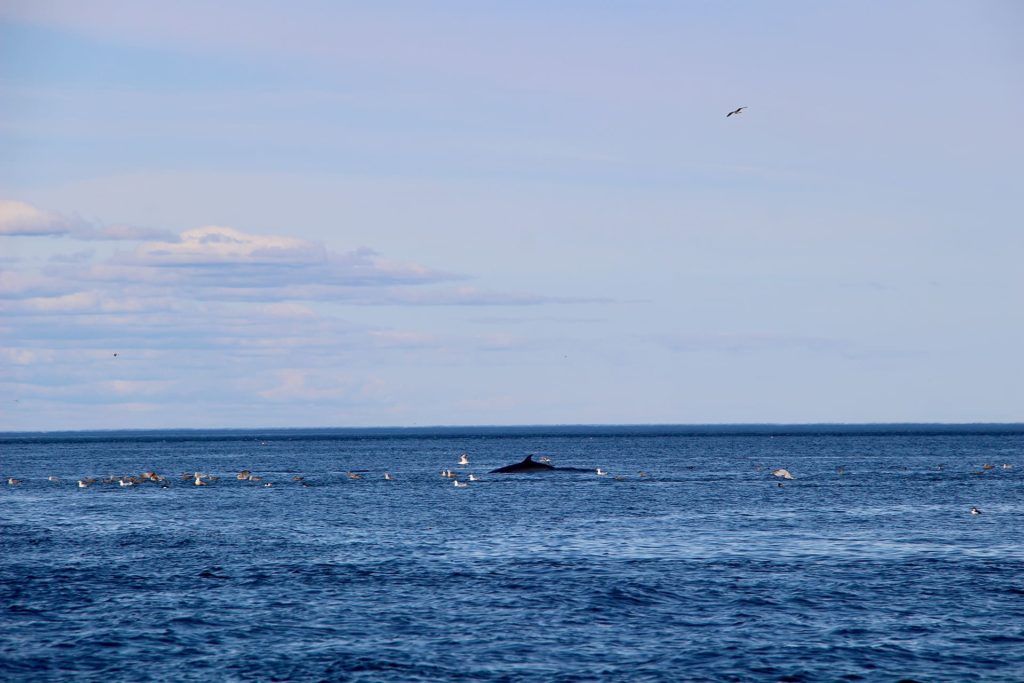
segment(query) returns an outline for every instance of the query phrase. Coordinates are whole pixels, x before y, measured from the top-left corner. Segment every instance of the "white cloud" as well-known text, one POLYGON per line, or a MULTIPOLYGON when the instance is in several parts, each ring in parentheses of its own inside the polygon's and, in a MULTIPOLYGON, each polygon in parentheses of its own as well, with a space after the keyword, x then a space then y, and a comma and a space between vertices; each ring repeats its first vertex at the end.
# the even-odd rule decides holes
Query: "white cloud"
POLYGON ((547 304, 603 302, 607 300, 559 297, 544 294, 495 291, 467 285, 452 286, 468 277, 414 263, 390 261, 366 246, 339 253, 320 243, 277 234, 257 234, 226 226, 209 225, 175 234, 167 231, 126 226, 97 227, 31 206, 23 202, 8 201, 6 208, 10 234, 58 234, 78 240, 131 240, 140 242, 133 249, 114 253, 85 251, 51 256, 47 267, 34 273, 0 272, 0 298, 37 298, 25 308, 33 310, 85 310, 89 291, 104 301, 119 297, 115 292, 126 290, 139 297, 169 297, 196 302, 255 302, 265 304, 323 301, 364 306, 531 306, 547 304), (52 302, 38 299, 62 297, 52 302))
POLYGON ((290 299, 332 299, 338 296, 338 288, 359 287, 385 287, 428 284, 461 279, 458 275, 435 270, 416 264, 397 263, 382 259, 375 251, 365 247, 342 253, 330 251, 322 244, 280 235, 260 235, 225 226, 208 226, 183 232, 176 241, 152 241, 141 244, 131 252, 119 254, 112 262, 110 275, 118 278, 117 267, 140 269, 140 280, 166 279, 202 289, 198 298, 275 300, 290 299))
MULTIPOLYGON (((444 327, 438 313, 378 313, 360 308, 357 321, 343 318, 338 309, 374 306, 530 306, 567 300, 543 295, 491 291, 461 284, 465 277, 413 263, 394 262, 365 247, 339 253, 320 243, 280 234, 258 234, 227 226, 206 226, 173 235, 161 235, 118 249, 92 242, 87 250, 67 249, 68 242, 39 241, 0 272, 0 336, 0 394, 18 402, 20 416, 0 418, 0 428, 13 426, 27 414, 48 414, 48 420, 69 425, 80 419, 67 407, 85 403, 127 406, 135 402, 142 411, 173 404, 175 420, 186 414, 195 425, 212 418, 196 406, 207 406, 222 422, 285 419, 275 411, 294 401, 305 405, 328 421, 385 412, 395 388, 382 386, 365 368, 392 368, 409 364, 450 367, 478 354, 522 352, 528 340, 500 335, 461 335, 444 327)), ((63 234, 66 239, 133 238, 149 234, 140 230, 96 228, 81 223, 63 234)), ((47 213, 20 203, 14 208, 44 226, 47 213)))
POLYGON ((0 235, 11 236, 65 236, 82 240, 136 241, 157 239, 170 240, 176 239, 174 233, 165 230, 126 225, 95 226, 77 216, 68 216, 59 212, 41 209, 25 202, 14 200, 0 199, 0 235))
POLYGON ((37 272, 26 272, 22 270, 2 270, 0 274, 0 300, 9 299, 21 299, 40 296, 55 296, 67 293, 67 284, 45 276, 37 272))
POLYGON ((219 226, 208 226, 181 233, 179 241, 146 242, 136 249, 130 261, 137 264, 160 266, 188 266, 241 264, 311 265, 325 262, 327 257, 323 246, 293 238, 269 235, 255 235, 232 228, 219 226))
POLYGON ((81 221, 55 212, 42 210, 21 201, 0 199, 0 235, 15 236, 31 236, 64 235, 81 226, 81 221))
POLYGON ((107 292, 91 291, 81 291, 75 293, 44 297, 36 297, 23 300, 14 310, 26 313, 61 314, 141 314, 174 308, 172 303, 165 299, 158 299, 131 297, 107 292))

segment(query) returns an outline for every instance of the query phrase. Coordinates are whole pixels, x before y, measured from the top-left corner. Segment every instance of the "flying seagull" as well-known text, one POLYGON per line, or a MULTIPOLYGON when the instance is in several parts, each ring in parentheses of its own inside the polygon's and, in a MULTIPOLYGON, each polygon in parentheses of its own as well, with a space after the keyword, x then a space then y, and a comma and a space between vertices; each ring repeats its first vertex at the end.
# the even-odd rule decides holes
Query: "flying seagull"
POLYGON ((740 107, 733 111, 729 112, 726 116, 727 118, 735 114, 740 114, 743 110, 747 108, 748 107, 742 106, 744 107, 740 107))

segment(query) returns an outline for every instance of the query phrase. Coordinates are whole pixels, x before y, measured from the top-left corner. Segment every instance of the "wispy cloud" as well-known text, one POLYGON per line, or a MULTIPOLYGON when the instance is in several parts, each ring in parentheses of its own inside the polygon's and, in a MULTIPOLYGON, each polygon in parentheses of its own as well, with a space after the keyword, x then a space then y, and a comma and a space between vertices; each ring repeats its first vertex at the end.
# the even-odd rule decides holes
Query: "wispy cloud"
POLYGON ((372 372, 348 370, 372 363, 452 364, 470 356, 521 353, 531 340, 502 334, 456 334, 432 325, 366 313, 372 324, 342 318, 341 307, 531 306, 584 301, 538 293, 494 291, 466 284, 467 276, 419 264, 391 261, 367 246, 340 252, 320 243, 282 234, 259 234, 227 226, 208 226, 153 238, 149 232, 122 230, 120 244, 95 244, 94 235, 106 230, 19 202, 8 205, 10 220, 21 240, 38 238, 38 248, 0 268, 0 332, 5 346, 0 351, 0 391, 36 409, 56 411, 83 401, 149 411, 161 404, 216 402, 233 405, 297 403, 354 406, 387 404, 372 372), (63 244, 90 241, 90 248, 55 252, 63 244))
POLYGON ((101 227, 81 227, 71 232, 71 236, 81 240, 110 241, 124 241, 157 240, 173 241, 178 237, 171 231, 154 228, 126 225, 109 225, 101 227))
POLYGON ((111 225, 97 226, 76 215, 69 215, 54 211, 42 209, 28 203, 16 200, 0 199, 0 236, 66 236, 81 240, 107 241, 161 239, 170 240, 177 239, 173 233, 165 230, 125 225, 111 225))
POLYGON ((430 291, 412 290, 392 288, 375 291, 371 296, 366 296, 361 292, 351 292, 346 301, 358 305, 436 306, 502 306, 534 306, 552 304, 609 303, 611 299, 599 297, 564 297, 532 293, 492 291, 470 286, 458 286, 443 288, 435 288, 430 291))
POLYGON ((321 402, 326 400, 335 401, 340 399, 359 401, 373 396, 377 385, 373 380, 363 380, 342 372, 314 372, 304 369, 287 368, 275 371, 272 385, 256 391, 257 395, 267 400, 277 402, 321 402))
POLYGON ((269 235, 253 235, 233 228, 217 226, 208 226, 183 232, 177 240, 148 242, 138 247, 126 262, 138 265, 189 267, 190 266, 258 264, 295 265, 312 265, 322 263, 327 259, 324 247, 293 238, 269 235))
POLYGON ((821 335, 760 332, 724 332, 720 333, 670 334, 651 336, 647 340, 676 353, 712 353, 738 355, 775 354, 796 353, 803 357, 814 356, 829 356, 852 360, 871 358, 903 358, 912 356, 918 353, 884 344, 871 344, 849 339, 821 335))
POLYGON ((258 289, 260 298, 275 298, 285 290, 288 298, 318 298, 318 288, 353 287, 387 287, 401 285, 417 285, 459 280, 465 277, 415 264, 396 263, 383 259, 372 249, 365 247, 342 253, 331 251, 321 244, 295 238, 276 235, 259 235, 224 226, 208 226, 181 233, 177 240, 143 242, 131 252, 116 255, 108 264, 147 271, 159 278, 172 278, 193 285, 201 284, 219 292, 229 289, 258 289))
POLYGON ((12 200, 0 200, 0 235, 13 236, 50 236, 65 235, 84 225, 80 218, 66 216, 56 212, 42 210, 24 202, 12 200))
POLYGON ((845 352, 850 350, 850 344, 842 340, 816 336, 762 333, 702 333, 695 334, 661 335, 650 338, 656 343, 670 350, 681 353, 702 352, 747 353, 769 350, 777 350, 797 349, 803 351, 826 352, 845 352))
MULTIPOLYGON (((5 299, 12 300, 22 300, 37 297, 60 296, 68 294, 67 283, 44 276, 42 272, 19 269, 6 269, 0 271, 0 302, 5 299)), ((2 311, 2 302, 0 307, 2 311)))
POLYGON ((317 242, 276 234, 256 234, 232 227, 211 225, 175 233, 169 231, 122 226, 97 226, 15 200, 0 206, 10 236, 59 236, 72 240, 137 242, 132 248, 111 253, 86 250, 51 255, 46 266, 36 269, 14 267, 0 272, 0 298, 23 300, 20 306, 7 305, 7 312, 110 310, 123 305, 124 291, 131 291, 133 297, 201 302, 246 302, 264 304, 310 301, 327 301, 362 306, 522 306, 608 302, 605 298, 565 297, 543 293, 497 291, 463 283, 469 276, 413 263, 392 261, 365 245, 342 253, 317 242))

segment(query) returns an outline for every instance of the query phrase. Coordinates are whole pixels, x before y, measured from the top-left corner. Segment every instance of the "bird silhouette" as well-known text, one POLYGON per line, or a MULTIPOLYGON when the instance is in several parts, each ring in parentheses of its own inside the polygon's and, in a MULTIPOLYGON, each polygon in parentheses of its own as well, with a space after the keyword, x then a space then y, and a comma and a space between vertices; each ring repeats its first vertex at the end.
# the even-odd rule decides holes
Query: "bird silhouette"
POLYGON ((743 110, 747 108, 748 107, 743 106, 736 109, 730 112, 726 115, 727 118, 731 116, 736 114, 740 114, 743 110))

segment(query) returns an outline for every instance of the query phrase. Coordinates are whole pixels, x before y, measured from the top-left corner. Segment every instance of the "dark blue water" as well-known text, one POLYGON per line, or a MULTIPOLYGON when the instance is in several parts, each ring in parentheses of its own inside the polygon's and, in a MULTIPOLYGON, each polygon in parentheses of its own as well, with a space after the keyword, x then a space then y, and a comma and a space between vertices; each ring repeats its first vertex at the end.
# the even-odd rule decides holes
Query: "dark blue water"
POLYGON ((648 429, 558 429, 209 433, 175 432, 0 436, 0 680, 517 680, 925 681, 1024 681, 1024 431, 973 429, 902 433, 898 430, 648 429), (549 455, 556 465, 588 469, 517 476, 485 474, 530 452, 549 455), (168 475, 169 484, 76 486, 78 478, 138 474, 146 469, 168 475), (460 489, 438 474, 445 467, 483 479, 460 489), (180 476, 198 470, 223 477, 201 488, 180 476), (779 488, 770 471, 787 467, 796 478, 779 488), (260 483, 235 480, 242 468, 264 477, 260 483), (472 459, 469 468, 455 466, 462 451, 472 459))

